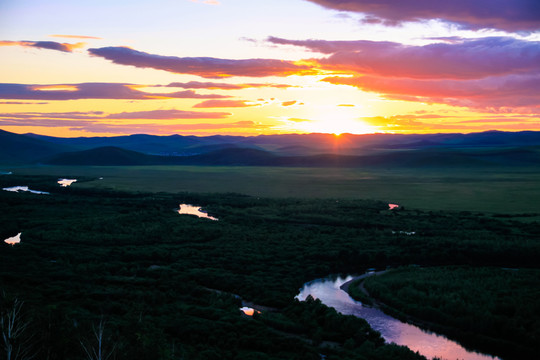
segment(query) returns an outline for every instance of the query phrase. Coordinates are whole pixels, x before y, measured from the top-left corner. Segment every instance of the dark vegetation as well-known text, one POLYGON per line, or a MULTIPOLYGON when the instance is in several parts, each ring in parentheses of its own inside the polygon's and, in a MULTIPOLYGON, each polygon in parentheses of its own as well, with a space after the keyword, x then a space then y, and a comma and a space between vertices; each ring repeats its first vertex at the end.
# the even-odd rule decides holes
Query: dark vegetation
MULTIPOLYGON (((320 200, 256 198, 235 194, 133 193, 81 188, 76 185, 91 179, 81 178, 72 188, 59 188, 54 177, 28 177, 11 175, 0 177, 0 187, 27 185, 32 189, 52 192, 45 195, 0 191, 0 240, 22 232, 22 242, 14 247, 0 243, 0 288, 2 292, 2 313, 13 308, 14 298, 24 302, 19 321, 26 325, 25 338, 32 334, 30 346, 39 359, 86 359, 84 348, 95 346, 94 332, 102 335, 104 351, 113 353, 113 359, 319 359, 322 353, 329 359, 415 359, 419 357, 405 348, 387 344, 361 319, 340 315, 315 300, 299 302, 293 298, 304 282, 333 273, 362 273, 367 268, 413 264, 515 267, 538 267, 540 228, 537 223, 467 212, 427 212, 412 210, 389 211, 386 202, 333 199, 320 200), (180 203, 200 205, 220 221, 213 221, 175 213, 180 203), (277 308, 249 318, 241 315, 239 297, 259 304, 277 308), (416 236, 408 236, 398 231, 416 231, 416 236)), ((538 348, 523 347, 531 357, 538 348)))
POLYGON ((540 269, 487 267, 431 267, 427 268, 413 267, 401 268, 365 280, 364 285, 370 295, 383 302, 383 309, 404 320, 417 319, 435 331, 444 333, 470 346, 497 354, 506 359, 520 359, 531 358, 540 351, 540 294, 540 269))

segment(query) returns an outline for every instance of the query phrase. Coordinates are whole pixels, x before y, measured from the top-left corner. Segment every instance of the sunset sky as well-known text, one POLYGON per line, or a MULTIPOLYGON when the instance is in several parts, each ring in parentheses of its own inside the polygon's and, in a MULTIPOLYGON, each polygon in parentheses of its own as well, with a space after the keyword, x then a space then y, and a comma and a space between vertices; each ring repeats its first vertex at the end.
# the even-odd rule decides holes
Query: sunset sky
POLYGON ((463 0, 443 1, 421 0, 129 0, 0 0, 0 129, 18 133, 30 132, 55 136, 104 136, 142 133, 162 135, 211 135, 215 134, 246 135, 317 132, 358 134, 375 132, 416 133, 540 130, 540 0, 463 0))

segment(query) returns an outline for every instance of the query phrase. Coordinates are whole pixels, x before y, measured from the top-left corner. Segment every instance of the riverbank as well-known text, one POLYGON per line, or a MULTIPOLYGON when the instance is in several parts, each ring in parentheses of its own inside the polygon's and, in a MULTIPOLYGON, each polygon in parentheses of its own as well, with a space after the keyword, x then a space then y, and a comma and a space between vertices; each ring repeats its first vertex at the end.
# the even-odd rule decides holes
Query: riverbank
MULTIPOLYGON (((367 280, 371 275, 357 277, 341 288, 353 298, 363 303, 374 307, 395 318, 423 329, 441 334, 458 342, 469 349, 496 354, 507 359, 519 359, 527 357, 535 351, 535 330, 522 332, 519 327, 509 334, 508 330, 511 326, 506 324, 505 314, 514 314, 513 317, 520 317, 524 313, 530 313, 531 309, 514 305, 507 295, 510 291, 518 297, 514 300, 531 297, 518 291, 515 284, 520 283, 522 287, 529 283, 533 283, 533 276, 525 274, 525 269, 520 272, 494 268, 458 268, 441 269, 436 268, 406 268, 394 270, 391 274, 380 279, 367 280), (477 319, 471 323, 461 319, 477 319), (505 284, 502 290, 496 284, 505 284), (433 298, 434 294, 441 294, 438 298, 433 298), (366 299, 373 303, 367 304, 366 299)), ((528 329, 527 317, 520 322, 523 328, 528 329)), ((529 289, 529 293, 534 293, 534 286, 529 289)), ((516 301, 525 304, 526 300, 516 301)))

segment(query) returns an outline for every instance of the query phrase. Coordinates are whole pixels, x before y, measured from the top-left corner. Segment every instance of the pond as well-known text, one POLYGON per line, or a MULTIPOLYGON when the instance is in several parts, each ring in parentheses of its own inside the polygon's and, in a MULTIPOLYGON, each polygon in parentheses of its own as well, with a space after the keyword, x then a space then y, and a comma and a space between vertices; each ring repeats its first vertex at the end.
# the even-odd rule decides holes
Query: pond
POLYGON ((211 220, 218 221, 218 219, 208 215, 207 213, 202 210, 199 206, 195 206, 187 204, 181 204, 180 203, 178 212, 179 214, 183 214, 194 215, 203 218, 207 218, 211 220))
POLYGON ((60 179, 56 182, 61 186, 63 187, 67 187, 69 186, 73 183, 77 181, 77 179, 60 179))
POLYGON ((388 342, 406 346, 430 359, 436 357, 447 360, 461 359, 466 360, 500 360, 499 358, 467 350, 459 344, 440 335, 422 330, 416 326, 404 323, 384 313, 379 309, 362 305, 362 303, 354 300, 344 291, 340 289, 341 285, 353 279, 352 275, 347 277, 331 277, 315 280, 305 284, 296 298, 302 301, 310 295, 326 305, 334 308, 339 312, 345 315, 352 315, 363 318, 369 323, 372 328, 380 332, 384 339, 388 342))
POLYGON ((47 192, 32 190, 31 190, 26 186, 13 186, 15 187, 3 188, 4 191, 19 192, 19 191, 28 192, 35 194, 50 194, 47 192))
POLYGON ((21 237, 22 233, 20 233, 16 235, 16 236, 5 239, 4 242, 8 244, 14 246, 12 245, 19 244, 21 241, 21 237))
POLYGON ((256 313, 260 313, 260 311, 254 309, 254 308, 243 306, 245 307, 240 308, 240 309, 244 314, 248 316, 252 316, 256 313))

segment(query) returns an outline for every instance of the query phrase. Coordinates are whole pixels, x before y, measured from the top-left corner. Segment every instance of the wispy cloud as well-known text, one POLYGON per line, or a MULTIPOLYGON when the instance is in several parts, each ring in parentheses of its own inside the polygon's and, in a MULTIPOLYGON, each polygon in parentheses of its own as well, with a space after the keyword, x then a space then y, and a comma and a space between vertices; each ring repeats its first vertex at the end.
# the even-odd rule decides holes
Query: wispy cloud
POLYGON ((503 1, 483 0, 454 0, 450 2, 442 1, 365 0, 307 0, 327 8, 342 11, 362 13, 366 16, 364 21, 374 23, 382 23, 388 25, 396 25, 403 22, 422 21, 436 19, 456 24, 464 28, 474 29, 489 28, 510 31, 534 31, 540 29, 540 3, 536 0, 507 0, 503 1))
POLYGON ((298 65, 290 61, 270 59, 244 59, 236 60, 207 57, 186 57, 166 56, 146 53, 125 47, 106 47, 102 48, 92 48, 88 50, 92 55, 104 58, 117 64, 134 66, 141 68, 149 68, 167 71, 172 73, 197 75, 206 78, 223 78, 235 76, 256 77, 279 76, 287 76, 297 74, 312 74, 313 70, 307 65, 298 65))
POLYGON ((35 112, 9 113, 0 113, 0 119, 13 121, 22 120, 30 120, 34 121, 43 119, 56 121, 65 119, 70 120, 101 120, 112 119, 116 120, 127 119, 150 120, 169 120, 192 119, 222 119, 227 118, 233 114, 226 112, 212 112, 186 111, 173 109, 167 110, 156 110, 132 112, 111 113, 107 114, 101 111, 79 112, 64 112, 60 113, 56 112, 43 113, 35 112))
POLYGON ((210 99, 227 98, 227 96, 216 94, 198 94, 191 90, 182 91, 170 93, 151 93, 137 90, 138 85, 117 83, 91 83, 48 85, 41 85, 0 83, 0 99, 35 100, 67 100, 90 99, 132 99, 141 100, 164 99, 195 98, 193 99, 210 99))
POLYGON ((63 52, 71 52, 75 49, 84 47, 85 43, 83 42, 79 42, 74 44, 68 43, 62 43, 51 41, 25 41, 27 40, 19 41, 11 41, 5 40, 0 42, 0 46, 17 46, 38 48, 42 49, 55 50, 63 52))
POLYGON ((195 108, 231 108, 248 107, 257 106, 261 104, 248 102, 247 100, 207 100, 192 106, 195 108))

